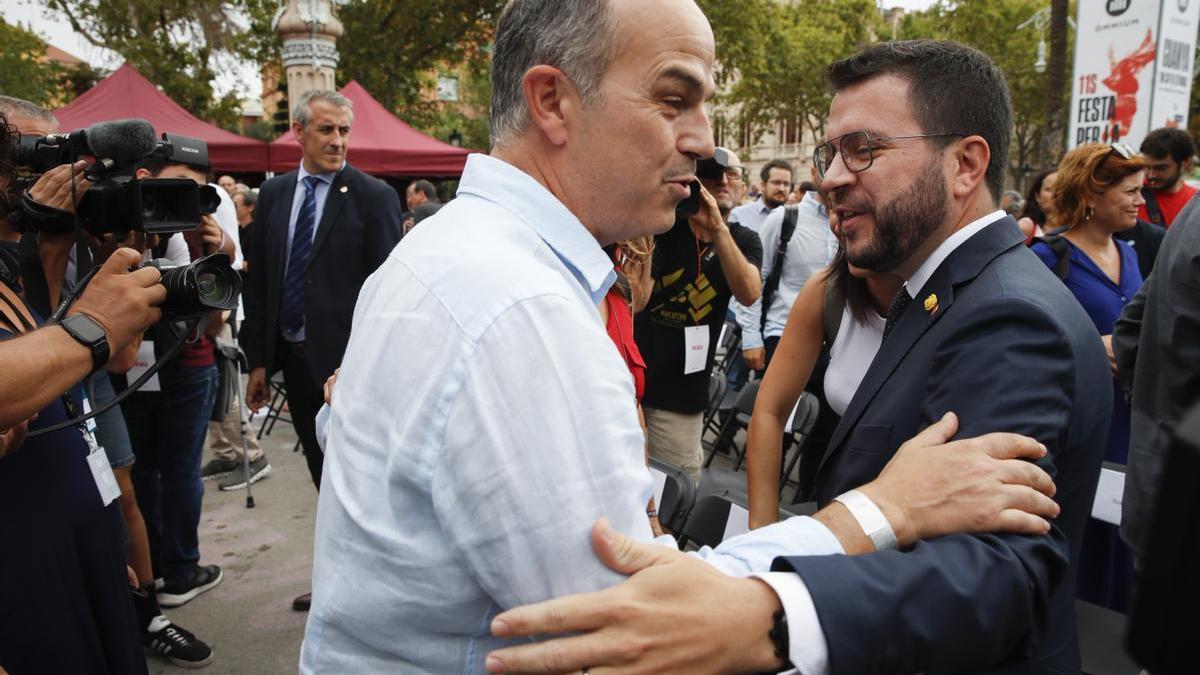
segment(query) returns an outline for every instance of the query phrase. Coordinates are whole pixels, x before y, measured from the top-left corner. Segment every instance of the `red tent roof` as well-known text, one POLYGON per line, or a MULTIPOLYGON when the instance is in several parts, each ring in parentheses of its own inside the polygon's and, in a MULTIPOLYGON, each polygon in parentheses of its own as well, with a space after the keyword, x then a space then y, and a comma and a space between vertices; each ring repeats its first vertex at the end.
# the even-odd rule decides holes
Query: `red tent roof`
POLYGON ((151 122, 159 134, 166 132, 202 139, 207 143, 213 170, 229 172, 259 172, 267 170, 269 149, 266 143, 230 132, 197 118, 173 101, 129 64, 125 64, 94 87, 55 113, 64 131, 85 127, 98 122, 129 118, 142 118, 151 122))
MULTIPOLYGON (((353 103, 354 113, 353 131, 348 149, 348 161, 361 171, 373 175, 410 176, 450 176, 462 173, 469 150, 446 144, 415 130, 390 112, 354 80, 339 90, 353 103)), ((300 146, 293 132, 289 131, 271 143, 271 170, 278 172, 291 171, 299 165, 301 157, 300 146)))

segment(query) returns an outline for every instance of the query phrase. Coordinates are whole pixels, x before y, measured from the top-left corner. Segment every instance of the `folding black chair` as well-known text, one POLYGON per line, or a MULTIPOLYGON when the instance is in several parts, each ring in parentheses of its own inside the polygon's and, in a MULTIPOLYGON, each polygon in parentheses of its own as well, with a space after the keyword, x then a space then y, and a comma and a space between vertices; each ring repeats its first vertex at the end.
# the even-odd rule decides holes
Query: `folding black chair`
POLYGON ((721 495, 707 495, 698 499, 682 528, 680 534, 681 547, 693 542, 699 547, 705 546, 716 547, 724 540, 732 514, 737 519, 743 521, 748 517, 748 511, 744 506, 737 504, 728 497, 721 495))
MULTIPOLYGON (((797 465, 805 454, 805 444, 813 430, 820 413, 820 403, 814 394, 804 391, 798 401, 790 430, 792 437, 792 444, 785 456, 785 462, 781 476, 779 491, 781 499, 785 488, 789 484, 793 484, 797 487, 793 497, 793 504, 799 499, 809 496, 800 494, 803 487, 799 481, 792 480, 791 477, 797 465)), ((820 461, 820 456, 813 456, 810 461, 820 461)))
POLYGON ((710 466, 717 451, 726 454, 731 447, 737 452, 734 469, 740 469, 745 454, 734 446, 734 439, 738 431, 748 428, 756 397, 761 382, 757 380, 747 382, 745 386, 739 391, 730 414, 721 426, 717 438, 709 449, 708 455, 704 463, 705 468, 710 466))
POLYGON ((710 425, 717 416, 721 405, 725 397, 728 385, 725 375, 715 370, 710 374, 710 380, 708 388, 708 402, 707 407, 703 415, 703 429, 702 434, 710 429, 710 425))
POLYGON ((660 476, 664 479, 663 491, 656 503, 659 521, 662 526, 673 533, 677 533, 686 520, 696 501, 695 487, 689 475, 681 469, 658 459, 651 458, 649 469, 656 479, 660 476))
POLYGON ((276 422, 281 421, 291 424, 291 418, 282 415, 283 408, 286 403, 286 389, 282 373, 280 372, 271 377, 268 383, 268 387, 271 393, 271 397, 268 406, 267 413, 262 422, 256 437, 261 440, 264 435, 268 435, 272 432, 276 422))

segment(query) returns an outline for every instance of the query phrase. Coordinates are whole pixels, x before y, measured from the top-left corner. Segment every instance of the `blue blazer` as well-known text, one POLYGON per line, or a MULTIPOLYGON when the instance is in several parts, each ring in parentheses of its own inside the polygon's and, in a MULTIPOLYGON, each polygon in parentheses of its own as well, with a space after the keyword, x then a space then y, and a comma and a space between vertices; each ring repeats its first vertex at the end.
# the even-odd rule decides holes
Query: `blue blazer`
POLYGON ((1107 437, 1112 404, 1111 373, 1099 335, 1075 298, 1025 245, 1015 221, 1007 217, 988 226, 953 251, 927 282, 882 346, 834 434, 817 473, 817 500, 823 504, 842 492, 873 480, 902 443, 950 410, 960 417, 959 438, 997 431, 1019 432, 1041 440, 1050 452, 1040 464, 1055 478, 1061 513, 1047 536, 954 535, 921 542, 908 552, 888 551, 869 555, 779 558, 774 569, 798 572, 811 593, 828 645, 833 673, 958 673, 999 668, 1012 673, 1079 673, 1080 667, 1073 604, 1075 578, 1071 561, 1079 554, 1084 525, 1090 512, 1107 437))

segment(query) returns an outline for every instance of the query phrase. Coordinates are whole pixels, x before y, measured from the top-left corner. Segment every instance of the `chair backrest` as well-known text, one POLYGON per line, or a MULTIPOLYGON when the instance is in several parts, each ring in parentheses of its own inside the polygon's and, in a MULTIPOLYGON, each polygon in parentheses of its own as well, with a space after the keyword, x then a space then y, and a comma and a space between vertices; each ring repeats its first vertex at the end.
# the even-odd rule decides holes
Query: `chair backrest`
POLYGON ((727 380, 724 373, 715 370, 711 373, 708 391, 708 410, 711 411, 715 410, 723 399, 728 386, 727 380))
POLYGON ((658 486, 661 480, 662 489, 661 493, 656 489, 655 496, 660 524, 674 532, 680 530, 693 507, 696 500, 696 490, 690 476, 681 469, 655 458, 651 458, 649 468, 658 486))
POLYGON ((820 404, 815 395, 807 391, 803 391, 798 399, 790 428, 791 433, 806 437, 812 432, 820 412, 820 404))
POLYGON ((739 391, 734 406, 735 413, 744 414, 747 418, 752 414, 755 402, 761 382, 761 380, 749 380, 739 391))
POLYGON ((748 531, 748 509, 723 495, 706 495, 697 501, 682 529, 683 543, 691 541, 701 546, 716 547, 725 539, 748 531))

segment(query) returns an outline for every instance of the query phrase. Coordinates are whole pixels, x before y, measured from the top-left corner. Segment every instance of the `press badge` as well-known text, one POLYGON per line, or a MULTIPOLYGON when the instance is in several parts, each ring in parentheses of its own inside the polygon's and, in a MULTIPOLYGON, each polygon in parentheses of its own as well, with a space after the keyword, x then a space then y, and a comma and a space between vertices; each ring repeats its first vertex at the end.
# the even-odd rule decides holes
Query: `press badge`
MULTIPOLYGON (((120 489, 117 483, 106 453, 96 440, 95 435, 96 424, 93 417, 85 422, 82 434, 89 449, 87 460, 103 506, 109 506, 120 494, 120 489)), ((91 409, 89 400, 84 396, 83 401, 83 409, 85 414, 89 414, 91 409)))
POLYGON ((710 329, 706 326, 693 326, 684 328, 685 355, 683 375, 703 371, 706 366, 710 340, 710 329))

